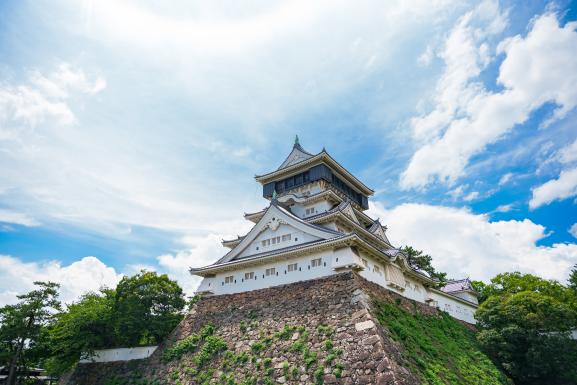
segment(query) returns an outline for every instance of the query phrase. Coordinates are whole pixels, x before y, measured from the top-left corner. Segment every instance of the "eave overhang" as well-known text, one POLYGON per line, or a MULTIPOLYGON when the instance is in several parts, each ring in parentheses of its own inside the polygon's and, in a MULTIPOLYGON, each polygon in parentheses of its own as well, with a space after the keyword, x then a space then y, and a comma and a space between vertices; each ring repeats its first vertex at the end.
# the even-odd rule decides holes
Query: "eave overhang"
POLYGON ((444 292, 440 290, 432 288, 429 288, 430 291, 442 295, 446 297, 449 297, 462 303, 478 308, 479 305, 472 302, 466 300, 460 297, 454 295, 450 293, 444 292))
POLYGON ((295 246, 289 250, 284 250, 272 251, 268 254, 264 255, 257 255, 227 262, 220 263, 198 268, 190 268, 189 272, 194 275, 204 276, 226 271, 235 270, 242 267, 256 265, 277 260, 288 259, 301 254, 307 254, 313 251, 320 250, 324 250, 328 248, 333 248, 345 245, 357 236, 353 234, 349 234, 312 243, 295 246))
POLYGON ((267 174, 255 176, 255 179, 263 185, 277 179, 291 176, 318 164, 324 163, 352 185, 356 189, 363 194, 370 196, 374 194, 374 191, 363 183, 342 166, 325 151, 323 150, 318 154, 310 158, 281 169, 272 172, 267 174))
POLYGON ((370 239, 379 243, 388 248, 394 247, 388 243, 384 240, 370 232, 352 220, 346 215, 339 210, 326 215, 313 218, 307 222, 316 224, 325 223, 338 218, 343 221, 352 226, 362 234, 370 239))

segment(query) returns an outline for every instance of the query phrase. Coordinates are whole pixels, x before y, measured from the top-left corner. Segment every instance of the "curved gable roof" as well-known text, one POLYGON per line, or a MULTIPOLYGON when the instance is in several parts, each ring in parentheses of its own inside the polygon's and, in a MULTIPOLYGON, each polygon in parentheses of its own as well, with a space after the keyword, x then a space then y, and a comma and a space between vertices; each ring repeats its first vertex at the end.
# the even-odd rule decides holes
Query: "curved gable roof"
POLYGON ((272 228, 282 223, 293 227, 297 229, 312 235, 321 239, 329 239, 343 235, 342 233, 322 227, 318 225, 308 223, 297 217, 278 205, 273 201, 258 222, 243 238, 236 246, 214 264, 226 263, 237 257, 241 252, 251 245, 255 238, 262 232, 268 228, 272 228))

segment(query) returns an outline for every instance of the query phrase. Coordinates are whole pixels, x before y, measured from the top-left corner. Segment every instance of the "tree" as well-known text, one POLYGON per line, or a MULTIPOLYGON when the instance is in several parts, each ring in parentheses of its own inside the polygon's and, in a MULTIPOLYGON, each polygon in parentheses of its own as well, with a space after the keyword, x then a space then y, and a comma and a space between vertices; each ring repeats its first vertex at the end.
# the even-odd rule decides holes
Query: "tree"
POLYGON ((115 290, 101 289, 99 293, 92 292, 85 294, 75 303, 68 305, 67 310, 57 315, 55 321, 48 329, 48 341, 51 356, 46 363, 46 367, 51 373, 60 374, 75 364, 81 356, 89 356, 97 349, 110 348, 118 345, 117 337, 115 333, 113 321, 114 317, 113 312, 115 300, 115 290))
POLYGON ((115 327, 119 342, 126 346, 131 346, 151 344, 158 344, 173 330, 183 317, 182 311, 186 303, 182 289, 176 281, 170 280, 166 274, 161 275, 143 270, 137 275, 130 277, 124 277, 117 286, 114 307, 115 327))
POLYGON ((570 276, 568 282, 569 286, 573 291, 576 296, 577 296, 577 264, 575 264, 570 274, 570 276))
POLYGON ((478 293, 477 297, 479 304, 483 303, 488 297, 486 292, 487 290, 487 286, 484 282, 480 281, 471 281, 471 284, 474 290, 478 293))
POLYGON ((478 340, 487 353, 517 384, 533 385, 544 384, 557 385, 574 384, 577 379, 577 341, 571 340, 568 332, 577 326, 577 315, 569 305, 550 295, 536 291, 522 291, 512 290, 512 292, 505 292, 491 295, 479 308, 476 315, 481 330, 478 335, 478 340))
POLYGON ((52 319, 56 311, 60 311, 60 303, 58 299, 58 293, 59 285, 51 282, 33 282, 38 288, 26 294, 17 296, 20 301, 15 305, 6 305, 0 309, 0 333, 1 359, 8 364, 8 372, 7 385, 15 385, 18 374, 18 368, 27 365, 27 359, 33 356, 34 351, 43 335, 43 329, 52 319))
POLYGON ((407 257, 407 260, 410 266, 416 269, 422 270, 426 272, 434 279, 438 281, 438 286, 442 286, 447 280, 446 273, 437 271, 432 265, 432 257, 427 254, 423 254, 423 251, 417 250, 410 246, 406 246, 401 249, 407 257))

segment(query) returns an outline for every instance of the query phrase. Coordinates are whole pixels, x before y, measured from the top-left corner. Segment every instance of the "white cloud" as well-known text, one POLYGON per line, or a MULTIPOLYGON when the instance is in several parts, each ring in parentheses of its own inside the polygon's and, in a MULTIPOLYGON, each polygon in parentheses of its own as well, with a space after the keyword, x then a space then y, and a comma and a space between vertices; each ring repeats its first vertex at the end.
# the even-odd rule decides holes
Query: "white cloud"
POLYGON ((525 122, 533 111, 547 102, 555 103, 557 107, 548 122, 562 118, 577 105, 577 54, 577 34, 575 30, 577 23, 571 22, 561 27, 555 15, 547 14, 537 18, 526 37, 516 36, 499 43, 498 52, 505 54, 497 80, 505 89, 500 92, 490 92, 472 79, 478 75, 481 64, 485 62, 481 51, 484 43, 474 40, 466 19, 462 20, 449 37, 446 45, 448 53, 454 53, 458 65, 453 64, 450 55, 446 54, 446 74, 439 82, 439 89, 434 110, 428 115, 413 119, 416 140, 425 142, 414 154, 400 181, 403 188, 422 188, 436 179, 450 184, 463 175, 470 158, 484 150, 486 146, 499 140, 516 125, 525 122), (459 80, 445 90, 445 77, 450 77, 453 72, 462 74, 459 80), (455 93, 449 97, 443 96, 448 89, 455 93), (456 39, 459 44, 451 44, 456 39), (469 33, 462 38, 464 31, 469 33))
POLYGON ((560 162, 565 164, 577 161, 577 140, 574 141, 574 142, 568 145, 560 150, 558 156, 560 162))
POLYGON ((24 226, 31 227, 39 226, 41 224, 38 221, 26 214, 5 209, 0 209, 0 222, 20 225, 24 226))
POLYGON ((529 207, 533 209, 557 200, 561 200, 572 197, 577 195, 577 167, 571 169, 563 170, 557 179, 550 180, 547 182, 537 187, 532 190, 532 197, 529 203, 529 207))
POLYGON ((17 124, 23 124, 27 126, 34 127, 50 119, 54 119, 59 124, 70 124, 75 122, 76 118, 67 101, 73 93, 94 94, 99 92, 107 86, 105 80, 99 76, 91 80, 82 70, 67 63, 61 63, 55 71, 45 75, 36 70, 32 71, 26 83, 14 85, 6 84, 0 84, 0 140, 12 137, 13 127, 17 124))
POLYGON ((563 281, 567 278, 571 266, 577 262, 577 244, 555 244, 551 246, 537 246, 537 241, 547 237, 544 227, 527 219, 520 221, 515 220, 490 222, 487 215, 478 215, 464 209, 418 204, 404 204, 389 210, 384 209, 380 203, 374 203, 370 211, 389 227, 388 236, 395 245, 410 245, 431 255, 435 266, 455 278, 469 276, 474 279, 488 280, 498 273, 517 270, 563 281))
POLYGON ((222 237, 212 234, 211 235, 200 237, 192 236, 188 236, 183 239, 183 243, 188 246, 185 250, 178 251, 172 254, 167 254, 157 257, 157 260, 162 269, 167 270, 171 276, 178 280, 180 284, 188 295, 191 295, 201 281, 200 277, 190 275, 189 270, 190 267, 199 267, 211 264, 224 255, 228 250, 221 245, 222 237))
POLYGON ((577 223, 573 224, 569 230, 569 233, 573 235, 576 239, 577 237, 577 223))
POLYGON ((514 174, 512 173, 505 173, 499 180, 498 185, 501 186, 505 185, 506 184, 510 181, 514 174))
POLYGON ((506 205, 501 205, 496 208, 493 212, 499 212, 504 213, 509 212, 513 210, 514 206, 513 204, 504 204, 506 205))
POLYGON ((479 196, 479 192, 475 191, 472 191, 463 198, 466 202, 472 201, 478 198, 479 196))
POLYGON ((101 286, 114 287, 121 277, 112 267, 107 266, 96 257, 88 256, 68 265, 62 265, 59 261, 37 262, 25 262, 17 258, 6 255, 0 255, 0 306, 7 303, 16 303, 16 294, 24 294, 34 288, 33 281, 51 281, 61 284, 60 292, 62 301, 68 303, 76 299, 85 292, 98 290, 101 286))

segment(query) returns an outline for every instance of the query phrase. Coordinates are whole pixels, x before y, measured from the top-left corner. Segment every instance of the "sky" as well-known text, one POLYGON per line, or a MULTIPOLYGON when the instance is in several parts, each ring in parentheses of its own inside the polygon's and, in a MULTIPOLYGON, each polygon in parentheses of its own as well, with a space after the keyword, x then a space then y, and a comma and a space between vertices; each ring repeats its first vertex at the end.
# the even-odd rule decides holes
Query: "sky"
POLYGON ((188 268, 213 263, 226 252, 219 241, 244 234, 252 227, 242 216, 268 206, 253 176, 275 170, 292 148, 295 134, 308 152, 326 151, 375 191, 368 212, 388 226, 388 237, 395 246, 411 245, 432 255, 435 266, 455 278, 469 277, 486 281, 501 272, 519 271, 565 282, 577 258, 577 6, 569 1, 540 2, 484 1, 251 1, 57 0, 6 0, 0 3, 0 305, 13 302, 39 279, 61 282, 61 297, 68 304, 84 292, 115 285, 121 277, 146 269, 167 273, 192 294, 200 279, 189 275, 188 268))

